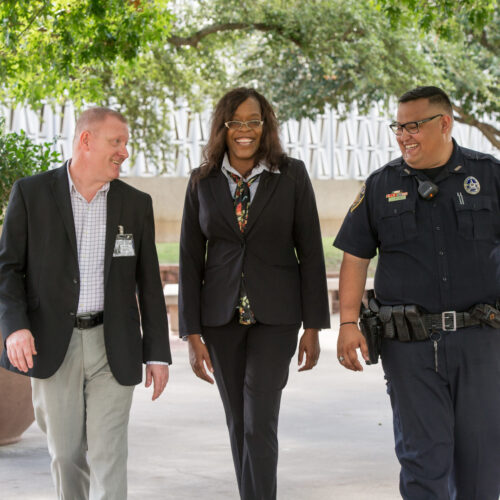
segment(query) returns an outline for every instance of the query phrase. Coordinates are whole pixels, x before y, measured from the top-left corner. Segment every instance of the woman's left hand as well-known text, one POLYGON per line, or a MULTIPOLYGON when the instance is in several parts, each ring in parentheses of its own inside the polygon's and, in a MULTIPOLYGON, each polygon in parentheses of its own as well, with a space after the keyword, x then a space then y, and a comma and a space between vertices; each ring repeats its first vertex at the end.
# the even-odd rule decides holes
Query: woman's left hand
POLYGON ((299 371, 311 370, 317 363, 320 355, 320 346, 318 333, 319 329, 306 328, 299 342, 298 362, 299 366, 299 371), (306 356, 306 362, 303 364, 304 353, 306 356))

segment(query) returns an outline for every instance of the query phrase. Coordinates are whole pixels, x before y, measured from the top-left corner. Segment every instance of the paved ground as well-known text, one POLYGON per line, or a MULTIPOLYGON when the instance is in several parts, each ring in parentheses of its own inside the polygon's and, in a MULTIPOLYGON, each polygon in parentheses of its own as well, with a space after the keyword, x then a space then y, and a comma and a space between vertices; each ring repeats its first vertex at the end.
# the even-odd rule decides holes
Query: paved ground
MULTIPOLYGON (((335 344, 337 328, 321 333, 322 351, 320 362, 313 371, 298 374, 293 364, 288 385, 283 395, 279 434, 280 440, 280 457, 278 475, 278 500, 398 500, 398 465, 394 455, 390 406, 380 365, 365 368, 363 373, 347 372, 336 360, 335 344)), ((173 344, 174 364, 171 368, 171 379, 165 394, 157 402, 151 403, 151 391, 139 385, 135 392, 129 430, 129 500, 159 499, 178 500, 234 500, 238 498, 223 410, 216 388, 196 379, 188 366, 186 343, 175 340, 173 344)), ((43 500, 55 498, 49 470, 49 459, 43 434, 34 423, 26 433, 20 443, 0 448, 0 500, 43 500)), ((333 316, 333 326, 338 326, 338 316, 333 316)))

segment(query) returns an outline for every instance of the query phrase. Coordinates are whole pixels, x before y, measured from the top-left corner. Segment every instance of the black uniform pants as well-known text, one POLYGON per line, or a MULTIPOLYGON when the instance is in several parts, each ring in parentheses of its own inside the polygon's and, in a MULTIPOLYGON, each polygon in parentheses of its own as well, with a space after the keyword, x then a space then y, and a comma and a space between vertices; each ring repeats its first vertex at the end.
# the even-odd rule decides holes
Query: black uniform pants
POLYGON ((396 340, 384 340, 382 347, 382 360, 393 411, 396 453, 401 465, 400 490, 403 500, 498 500, 500 493, 500 330, 482 326, 460 329, 454 332, 442 332, 437 347, 438 372, 436 372, 434 346, 431 340, 419 342, 400 342, 396 340))
POLYGON ((277 431, 281 394, 287 382, 290 362, 297 345, 298 332, 300 325, 270 325, 258 324, 243 326, 234 318, 229 324, 219 327, 203 327, 203 334, 214 368, 214 375, 224 406, 231 444, 233 458, 241 500, 276 500, 278 447, 277 431))

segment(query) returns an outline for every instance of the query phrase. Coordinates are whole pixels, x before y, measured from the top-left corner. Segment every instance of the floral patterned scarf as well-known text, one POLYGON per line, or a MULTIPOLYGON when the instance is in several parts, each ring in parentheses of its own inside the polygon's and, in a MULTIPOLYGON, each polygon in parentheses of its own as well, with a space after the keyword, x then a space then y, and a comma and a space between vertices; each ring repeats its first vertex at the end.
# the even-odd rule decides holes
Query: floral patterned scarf
MULTIPOLYGON (((250 185, 258 179, 260 174, 256 175, 246 182, 243 178, 236 175, 229 171, 228 173, 236 184, 236 188, 234 198, 234 204, 235 212, 239 227, 241 232, 244 233, 248 220, 248 213, 250 198, 250 185)), ((254 324, 256 321, 247 296, 242 273, 242 278, 240 288, 240 294, 238 307, 239 315, 239 324, 246 325, 254 324)))

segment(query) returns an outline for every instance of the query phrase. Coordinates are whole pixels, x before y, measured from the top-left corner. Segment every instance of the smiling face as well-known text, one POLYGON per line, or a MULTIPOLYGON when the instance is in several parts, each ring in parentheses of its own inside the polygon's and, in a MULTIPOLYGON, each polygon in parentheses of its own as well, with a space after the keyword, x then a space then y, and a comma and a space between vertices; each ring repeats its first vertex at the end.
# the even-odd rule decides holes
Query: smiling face
POLYGON ((126 147, 129 139, 128 127, 127 124, 112 116, 107 116, 105 119, 96 123, 91 126, 91 130, 86 131, 87 137, 87 153, 89 169, 88 173, 92 181, 106 183, 119 177, 121 164, 129 157, 128 152, 126 147))
POLYGON ((418 134, 410 134, 404 128, 401 136, 397 136, 397 141, 405 161, 410 166, 416 169, 434 168, 445 164, 452 154, 453 146, 451 139, 452 119, 440 105, 431 104, 427 98, 422 98, 398 104, 397 122, 403 124, 413 121, 423 120, 438 114, 444 114, 420 125, 418 134))
MULTIPOLYGON (((254 166, 255 162, 254 160, 260 145, 263 130, 262 126, 253 130, 243 125, 242 129, 236 130, 227 129, 226 142, 230 165, 243 175, 247 174, 254 166)), ((262 120, 262 115, 260 105, 258 101, 252 97, 249 97, 238 106, 230 120, 243 122, 253 120, 262 120)))

